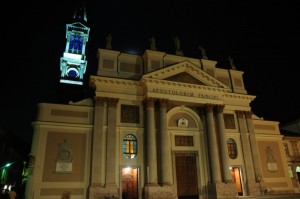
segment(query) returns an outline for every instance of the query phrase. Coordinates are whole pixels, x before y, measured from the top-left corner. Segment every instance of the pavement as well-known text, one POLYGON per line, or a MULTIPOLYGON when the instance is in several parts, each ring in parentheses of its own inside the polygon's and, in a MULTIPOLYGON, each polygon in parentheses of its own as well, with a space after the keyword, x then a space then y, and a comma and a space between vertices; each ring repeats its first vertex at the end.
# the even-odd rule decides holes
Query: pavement
POLYGON ((296 194, 292 194, 276 195, 270 195, 254 196, 243 196, 237 198, 244 199, 300 199, 300 193, 294 193, 296 194))

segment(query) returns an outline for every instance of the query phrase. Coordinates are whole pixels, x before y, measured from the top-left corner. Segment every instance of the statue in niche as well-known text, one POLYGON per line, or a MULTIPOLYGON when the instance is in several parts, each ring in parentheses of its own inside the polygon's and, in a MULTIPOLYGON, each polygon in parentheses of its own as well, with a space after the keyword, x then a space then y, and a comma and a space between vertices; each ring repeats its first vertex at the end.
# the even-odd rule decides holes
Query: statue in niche
POLYGON ((201 49, 201 54, 203 59, 208 59, 205 48, 203 46, 199 46, 200 51, 201 49))
POLYGON ((156 47, 156 42, 154 36, 153 36, 149 39, 150 41, 150 50, 157 50, 156 47))
POLYGON ((230 56, 229 55, 228 59, 231 70, 232 69, 236 70, 236 66, 235 65, 232 57, 230 56))
POLYGON ((173 39, 175 43, 176 52, 177 51, 181 50, 180 49, 180 41, 178 37, 177 35, 177 37, 173 37, 173 39))
POLYGON ((112 40, 112 36, 110 33, 106 38, 106 49, 112 49, 112 43, 111 45, 112 40))

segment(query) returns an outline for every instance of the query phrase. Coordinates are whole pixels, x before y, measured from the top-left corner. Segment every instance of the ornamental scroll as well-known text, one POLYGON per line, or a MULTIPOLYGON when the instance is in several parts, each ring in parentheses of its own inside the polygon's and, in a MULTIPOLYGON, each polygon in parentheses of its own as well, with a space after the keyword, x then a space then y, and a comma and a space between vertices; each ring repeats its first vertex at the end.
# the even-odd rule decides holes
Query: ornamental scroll
POLYGON ((56 161, 56 170, 54 171, 61 173, 68 173, 72 172, 72 162, 73 158, 72 151, 72 146, 70 142, 66 139, 62 142, 64 143, 60 143, 59 146, 58 153, 56 161))
POLYGON ((271 171, 277 171, 278 167, 277 169, 277 164, 275 159, 273 151, 270 147, 271 146, 267 146, 267 148, 265 149, 267 160, 268 170, 271 171))

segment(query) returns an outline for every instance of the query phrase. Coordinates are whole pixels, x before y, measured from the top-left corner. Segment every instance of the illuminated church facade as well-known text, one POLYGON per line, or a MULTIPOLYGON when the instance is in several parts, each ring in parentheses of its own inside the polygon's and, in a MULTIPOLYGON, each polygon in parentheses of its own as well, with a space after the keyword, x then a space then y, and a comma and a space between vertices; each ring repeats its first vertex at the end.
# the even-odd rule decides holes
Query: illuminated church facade
MULTIPOLYGON (((89 77, 89 86, 94 88, 94 97, 67 104, 49 103, 38 103, 37 121, 33 122, 34 134, 30 157, 29 174, 26 190, 26 198, 46 199, 57 198, 67 191, 73 199, 89 199, 112 198, 132 199, 143 198, 148 199, 203 198, 235 198, 239 196, 255 196, 267 194, 298 193, 300 188, 290 177, 283 137, 280 133, 278 122, 263 120, 252 113, 250 104, 256 97, 248 94, 243 81, 243 71, 238 71, 232 62, 231 70, 216 67, 217 62, 207 58, 204 51, 199 59, 184 56, 180 48, 179 40, 175 41, 175 54, 169 54, 156 50, 154 37, 150 49, 146 49, 142 55, 129 54, 112 49, 109 38, 106 49, 97 49, 98 69, 96 74, 89 77)), ((84 53, 85 43, 88 37, 88 27, 81 23, 75 23, 76 28, 67 29, 67 42, 66 51, 61 63, 62 83, 74 83, 80 87, 86 64, 84 53), (70 52, 70 43, 74 34, 82 49, 70 52)))

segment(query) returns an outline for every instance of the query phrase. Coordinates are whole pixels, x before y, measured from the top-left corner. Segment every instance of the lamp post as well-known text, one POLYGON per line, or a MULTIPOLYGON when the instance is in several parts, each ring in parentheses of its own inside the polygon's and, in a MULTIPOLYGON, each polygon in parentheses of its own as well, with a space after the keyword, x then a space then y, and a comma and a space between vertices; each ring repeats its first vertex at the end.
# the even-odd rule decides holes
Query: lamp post
POLYGON ((0 168, 0 169, 5 168, 11 167, 10 166, 14 163, 6 163, 5 165, 0 168))
POLYGON ((9 162, 4 165, 5 166, 0 167, 0 172, 1 170, 0 177, 0 182, 1 184, 5 184, 7 179, 7 169, 15 162, 11 163, 9 163, 9 162))

